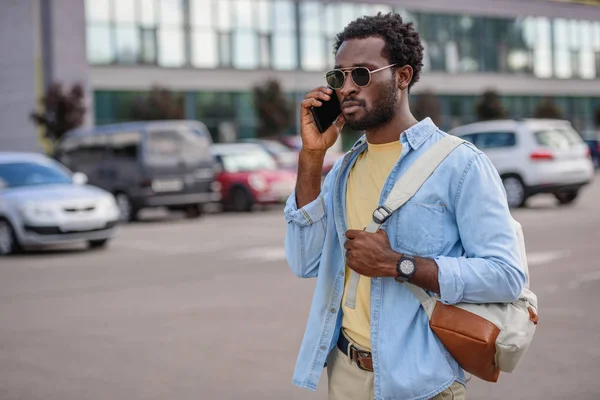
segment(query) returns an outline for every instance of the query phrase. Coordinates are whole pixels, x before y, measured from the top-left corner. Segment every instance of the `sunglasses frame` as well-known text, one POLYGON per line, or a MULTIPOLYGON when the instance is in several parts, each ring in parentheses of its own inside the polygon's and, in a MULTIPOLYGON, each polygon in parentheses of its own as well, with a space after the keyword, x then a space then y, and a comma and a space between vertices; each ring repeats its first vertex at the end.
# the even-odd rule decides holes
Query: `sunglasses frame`
POLYGON ((347 73, 350 73, 352 80, 356 86, 361 87, 367 87, 371 82, 372 78, 372 74, 392 67, 398 64, 390 64, 390 65, 383 67, 377 69, 372 71, 367 67, 363 66, 359 66, 343 68, 333 69, 327 72, 325 75, 326 82, 328 76, 332 73, 339 71, 344 74, 344 79, 341 87, 336 88, 332 87, 327 81, 327 83, 333 90, 338 90, 344 87, 347 77, 347 73), (352 75, 353 70, 360 69, 358 68, 367 70, 369 74, 369 79, 366 85, 359 85, 354 79, 352 75))

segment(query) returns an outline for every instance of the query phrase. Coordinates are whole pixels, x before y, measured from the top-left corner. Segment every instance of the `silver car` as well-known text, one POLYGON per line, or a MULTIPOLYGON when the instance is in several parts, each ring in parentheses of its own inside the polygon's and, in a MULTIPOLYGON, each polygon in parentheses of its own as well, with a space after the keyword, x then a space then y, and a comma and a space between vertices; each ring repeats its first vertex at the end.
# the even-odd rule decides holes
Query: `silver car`
POLYGON ((102 247, 117 234, 117 223, 119 216, 119 210, 112 194, 93 186, 86 185, 87 177, 80 173, 73 173, 61 164, 41 154, 29 153, 0 153, 0 255, 6 255, 24 248, 52 244, 87 241, 91 247, 102 247))

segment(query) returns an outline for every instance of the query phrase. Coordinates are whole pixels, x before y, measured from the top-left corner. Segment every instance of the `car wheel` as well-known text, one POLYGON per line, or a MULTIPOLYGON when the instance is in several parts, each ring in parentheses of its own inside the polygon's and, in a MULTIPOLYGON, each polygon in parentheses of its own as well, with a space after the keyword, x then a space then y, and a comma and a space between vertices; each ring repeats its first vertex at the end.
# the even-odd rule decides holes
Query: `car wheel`
POLYGON ((20 248, 18 243, 12 226, 8 221, 4 219, 0 219, 0 256, 5 256, 17 252, 20 248))
POLYGON ((237 212, 248 212, 252 210, 253 200, 251 196, 248 191, 242 188, 238 187, 233 190, 231 194, 231 202, 233 210, 237 212))
POLYGON ((509 207, 514 208, 522 207, 524 205, 527 198, 526 194, 525 187, 521 179, 515 176, 503 177, 502 181, 506 194, 509 207))
POLYGON ((203 213, 203 208, 201 204, 189 204, 191 205, 187 205, 184 209, 185 215, 186 218, 191 219, 199 218, 203 213))
POLYGON ((106 247, 108 243, 108 239, 100 239, 98 240, 91 240, 87 243, 89 243, 89 247, 93 249, 106 247))
POLYGON ((116 202, 118 206, 120 214, 118 219, 122 222, 129 222, 134 220, 137 216, 137 212, 128 196, 124 193, 117 193, 115 196, 116 202))
POLYGON ((559 202, 559 205, 567 205, 573 203, 576 199, 578 195, 578 191, 566 191, 564 192, 560 192, 554 193, 555 196, 559 202))

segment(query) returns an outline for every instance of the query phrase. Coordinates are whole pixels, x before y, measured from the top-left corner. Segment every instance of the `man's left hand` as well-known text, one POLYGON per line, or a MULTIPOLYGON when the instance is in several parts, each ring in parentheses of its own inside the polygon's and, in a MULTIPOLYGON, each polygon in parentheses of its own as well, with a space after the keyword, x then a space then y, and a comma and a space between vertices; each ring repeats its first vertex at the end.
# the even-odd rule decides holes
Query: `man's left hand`
POLYGON ((346 252, 346 261, 349 268, 364 276, 371 277, 397 277, 396 266, 397 262, 401 258, 401 254, 392 250, 387 234, 384 230, 379 230, 375 233, 372 233, 360 230, 348 230, 346 233, 347 240, 344 245, 346 252))

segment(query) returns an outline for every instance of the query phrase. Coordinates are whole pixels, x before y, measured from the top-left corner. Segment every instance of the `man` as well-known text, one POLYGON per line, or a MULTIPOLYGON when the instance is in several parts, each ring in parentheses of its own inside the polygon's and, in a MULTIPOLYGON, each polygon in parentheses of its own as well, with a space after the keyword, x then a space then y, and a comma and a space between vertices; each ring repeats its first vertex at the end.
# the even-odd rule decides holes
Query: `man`
POLYGON ((416 297, 402 283, 406 280, 437 295, 446 305, 461 302, 511 302, 517 299, 524 284, 524 275, 519 266, 518 246, 504 192, 498 174, 487 157, 471 145, 461 144, 440 166, 412 199, 389 218, 375 234, 362 230, 370 223, 374 210, 384 202, 394 184, 425 151, 445 136, 429 119, 418 122, 409 110, 409 90, 420 77, 423 48, 417 32, 397 14, 379 15, 352 21, 339 36, 335 47, 337 69, 327 74, 328 87, 320 87, 308 94, 301 106, 301 131, 303 146, 299 158, 297 187, 286 205, 287 234, 285 242, 287 259, 293 272, 300 277, 317 277, 314 299, 294 375, 295 385, 315 390, 325 364, 329 375, 329 399, 466 399, 464 372, 429 328, 427 316, 416 297), (366 132, 343 160, 337 162, 321 187, 321 169, 326 150, 333 145, 344 122, 353 129, 366 132), (337 96, 342 106, 342 115, 323 135, 316 129, 309 107, 318 107, 331 96, 337 96), (352 285, 351 272, 359 273, 358 287, 352 285))

